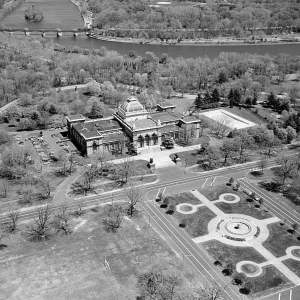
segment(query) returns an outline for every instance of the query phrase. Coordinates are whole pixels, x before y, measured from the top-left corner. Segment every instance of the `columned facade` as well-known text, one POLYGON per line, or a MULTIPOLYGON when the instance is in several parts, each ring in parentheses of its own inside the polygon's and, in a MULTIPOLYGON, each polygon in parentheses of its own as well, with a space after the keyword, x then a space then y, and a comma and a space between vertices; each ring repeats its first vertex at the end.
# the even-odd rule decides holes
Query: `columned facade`
POLYGON ((101 151, 108 151, 114 153, 119 153, 124 152, 126 145, 130 144, 137 150, 161 145, 165 138, 172 138, 176 141, 181 139, 182 136, 195 138, 199 137, 200 129, 200 120, 193 116, 189 116, 185 117, 177 114, 167 108, 163 111, 158 111, 150 114, 135 97, 131 96, 122 104, 121 104, 112 117, 95 120, 87 120, 81 116, 67 117, 68 132, 71 139, 82 153, 88 155, 101 151))

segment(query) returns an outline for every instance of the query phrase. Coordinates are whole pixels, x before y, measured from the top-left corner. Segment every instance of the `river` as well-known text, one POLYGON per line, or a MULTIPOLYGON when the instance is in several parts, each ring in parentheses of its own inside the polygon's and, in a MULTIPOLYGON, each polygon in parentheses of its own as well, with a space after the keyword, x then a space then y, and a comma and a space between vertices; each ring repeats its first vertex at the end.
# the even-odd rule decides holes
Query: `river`
MULTIPOLYGON (((67 46, 77 46, 91 49, 96 48, 100 48, 104 46, 108 49, 115 50, 122 54, 128 54, 129 51, 133 51, 137 54, 141 55, 148 51, 152 51, 158 56, 165 52, 172 57, 179 57, 181 56, 186 58, 191 57, 206 56, 213 58, 217 56, 222 52, 228 52, 251 53, 275 55, 282 53, 293 55, 300 55, 300 44, 245 45, 167 45, 162 45, 136 44, 117 42, 104 41, 92 39, 86 37, 80 36, 75 39, 70 36, 64 36, 59 39, 54 39, 55 42, 67 46)), ((25 3, 15 10, 12 14, 8 16, 2 21, 2 25, 13 28, 34 28, 38 29, 45 28, 50 28, 71 29, 83 27, 83 23, 79 12, 76 6, 69 0, 26 0, 25 3), (43 21, 37 24, 31 23, 27 23, 24 18, 24 10, 32 5, 35 5, 42 10, 44 17, 43 21)))

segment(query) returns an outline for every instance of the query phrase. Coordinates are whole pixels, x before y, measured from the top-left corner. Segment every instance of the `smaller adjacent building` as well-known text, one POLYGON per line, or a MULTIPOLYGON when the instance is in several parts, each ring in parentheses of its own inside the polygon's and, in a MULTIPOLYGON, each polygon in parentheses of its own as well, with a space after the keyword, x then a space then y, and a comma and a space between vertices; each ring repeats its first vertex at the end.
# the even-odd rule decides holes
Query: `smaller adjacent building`
POLYGON ((111 117, 94 120, 88 120, 81 115, 66 117, 69 137, 83 155, 88 155, 100 151, 108 151, 114 153, 120 153, 127 150, 128 145, 133 146, 138 151, 148 147, 159 146, 167 138, 173 138, 176 142, 191 140, 199 137, 200 131, 200 119, 194 116, 183 116, 174 112, 174 105, 158 105, 156 112, 149 113, 135 96, 131 96, 123 103, 119 107, 111 117))

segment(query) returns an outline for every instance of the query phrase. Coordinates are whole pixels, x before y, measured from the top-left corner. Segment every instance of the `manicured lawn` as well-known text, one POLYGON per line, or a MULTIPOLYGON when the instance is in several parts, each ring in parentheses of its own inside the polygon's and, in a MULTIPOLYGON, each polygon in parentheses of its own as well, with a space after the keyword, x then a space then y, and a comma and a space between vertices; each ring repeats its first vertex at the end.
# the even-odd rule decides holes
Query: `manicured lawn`
POLYGON ((151 169, 147 167, 147 165, 148 161, 144 160, 133 160, 132 162, 131 160, 132 168, 134 171, 134 175, 141 175, 148 174, 152 173, 151 169))
POLYGON ((256 208, 254 207, 254 203, 250 203, 245 200, 242 197, 241 200, 237 203, 235 203, 231 204, 222 202, 218 203, 216 203, 217 208, 218 207, 224 212, 228 214, 242 214, 247 215, 253 217, 257 219, 263 219, 272 217, 272 215, 268 212, 267 212, 262 208, 256 208))
POLYGON ((243 193, 239 191, 233 191, 232 187, 224 184, 222 185, 216 185, 211 188, 205 189, 198 189, 200 193, 204 195, 207 198, 212 201, 217 200, 221 194, 226 193, 232 193, 236 194, 241 197, 246 197, 246 194, 243 193))
POLYGON ((272 292, 276 292, 276 291, 285 287, 291 286, 292 284, 282 273, 273 266, 271 265, 270 265, 263 268, 263 272, 260 276, 251 278, 247 276, 247 281, 250 285, 251 289, 251 294, 255 294, 255 297, 259 297, 257 296, 264 294, 264 291, 268 290, 268 294, 272 292))
POLYGON ((182 203, 199 204, 201 204, 201 201, 191 193, 189 192, 184 192, 179 194, 166 196, 165 198, 169 203, 169 205, 176 205, 182 203))
POLYGON ((239 262, 245 260, 249 260, 257 263, 261 263, 265 261, 265 258, 252 247, 237 247, 224 244, 216 240, 210 240, 212 241, 205 242, 201 244, 213 258, 213 259, 221 262, 223 266, 230 264, 235 268, 235 265, 239 262))
POLYGON ((248 202, 247 199, 249 198, 244 192, 240 191, 234 191, 231 186, 221 185, 213 186, 212 189, 199 189, 199 192, 206 196, 210 200, 217 200, 221 194, 226 193, 232 193, 237 195, 240 197, 240 201, 237 203, 231 203, 233 204, 223 202, 215 203, 216 206, 226 213, 231 214, 239 213, 251 216, 258 219, 263 219, 273 217, 270 213, 265 211, 264 208, 254 208, 259 203, 255 202, 248 202))
POLYGON ((216 216, 215 215, 211 210, 206 207, 199 207, 197 211, 193 214, 186 214, 186 215, 176 212, 174 214, 175 218, 178 220, 178 224, 182 223, 186 224, 185 230, 194 238, 200 236, 207 234, 208 234, 208 230, 207 226, 210 220, 214 218, 216 216))
POLYGON ((284 260, 283 263, 292 271, 298 276, 300 277, 300 261, 299 261, 292 259, 286 259, 288 260, 284 260))
POLYGON ((99 299, 103 300, 118 299, 136 299, 138 292, 136 286, 136 276, 151 269, 154 265, 158 265, 193 281, 197 277, 178 260, 175 255, 166 244, 148 225, 145 219, 141 216, 130 219, 125 219, 120 230, 115 233, 109 233, 104 230, 102 222, 104 211, 99 207, 99 211, 95 210, 72 220, 74 232, 70 235, 56 236, 44 242, 30 242, 25 240, 23 234, 18 233, 5 237, 1 242, 7 245, 6 249, 1 251, 0 270, 0 299, 72 299, 76 300, 87 299, 99 299), (109 264, 110 270, 105 267, 105 260, 109 264))
POLYGON ((201 156, 202 155, 198 154, 198 150, 188 150, 190 151, 179 152, 177 153, 179 158, 183 161, 185 161, 186 165, 187 166, 191 166, 197 164, 197 163, 201 156))
POLYGON ((269 232, 270 230, 270 235, 268 239, 263 243, 264 247, 271 251, 274 255, 278 257, 282 256, 286 254, 286 248, 290 247, 291 246, 300 246, 300 241, 296 239, 297 235, 295 234, 293 235, 287 232, 288 227, 284 225, 285 226, 281 226, 280 223, 276 223, 268 225, 269 232))

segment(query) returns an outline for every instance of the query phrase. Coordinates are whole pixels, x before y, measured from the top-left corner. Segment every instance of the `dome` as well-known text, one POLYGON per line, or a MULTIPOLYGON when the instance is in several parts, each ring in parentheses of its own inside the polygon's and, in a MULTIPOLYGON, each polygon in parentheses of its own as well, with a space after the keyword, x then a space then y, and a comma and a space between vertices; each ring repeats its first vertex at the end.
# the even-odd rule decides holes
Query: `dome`
POLYGON ((124 113, 143 112, 145 111, 144 107, 143 106, 138 100, 136 97, 132 96, 131 95, 120 107, 120 109, 123 110, 124 113))

